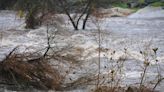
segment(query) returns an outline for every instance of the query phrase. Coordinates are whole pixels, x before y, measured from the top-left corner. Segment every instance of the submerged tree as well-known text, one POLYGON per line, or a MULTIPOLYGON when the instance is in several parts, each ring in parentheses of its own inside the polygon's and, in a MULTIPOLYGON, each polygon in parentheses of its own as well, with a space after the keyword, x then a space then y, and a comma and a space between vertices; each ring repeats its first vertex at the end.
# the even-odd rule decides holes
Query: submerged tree
POLYGON ((41 24, 41 18, 45 15, 46 15, 47 12, 54 9, 53 6, 54 2, 55 4, 54 0, 17 0, 16 5, 15 3, 15 8, 18 10, 23 12, 26 13, 25 19, 26 27, 26 28, 30 28, 33 29, 37 26, 41 24))
POLYGON ((60 4, 60 5, 65 13, 69 18, 75 30, 78 30, 79 29, 78 25, 79 27, 79 23, 81 19, 85 16, 84 21, 83 19, 83 24, 82 29, 85 29, 85 26, 90 14, 91 14, 91 9, 93 8, 94 0, 86 0, 76 1, 72 1, 71 3, 66 0, 58 0, 60 4), (76 14, 77 15, 76 18, 72 17, 71 14, 72 12, 76 14))
MULTIPOLYGON (((26 28, 30 28, 34 29, 37 26, 41 24, 43 16, 45 16, 47 13, 52 12, 65 13, 69 18, 75 30, 78 30, 80 22, 82 22, 82 29, 85 29, 87 21, 90 16, 97 8, 101 7, 101 4, 105 4, 103 3, 107 1, 105 0, 17 0, 17 3, 15 5, 16 9, 17 9, 26 13, 25 19, 26 24, 26 28), (72 14, 74 15, 76 16, 72 16, 72 14)), ((108 0, 108 3, 113 2, 115 2, 112 0, 108 0)))
POLYGON ((22 12, 25 12, 26 14, 25 18, 26 28, 29 28, 34 29, 37 24, 38 26, 38 21, 37 21, 36 16, 39 6, 38 7, 39 3, 38 5, 39 2, 37 0, 33 1, 35 0, 18 0, 16 4, 15 3, 15 8, 22 12))
POLYGON ((78 30, 79 28, 79 22, 82 21, 82 29, 85 29, 86 27, 86 25, 87 21, 91 14, 93 14, 96 10, 97 12, 98 8, 105 8, 105 6, 109 6, 113 3, 120 2, 126 2, 126 0, 116 0, 118 1, 114 0, 59 0, 57 1, 61 4, 59 4, 63 11, 69 18, 75 30, 78 30), (73 12, 74 15, 75 13, 75 17, 73 16, 71 16, 73 12))

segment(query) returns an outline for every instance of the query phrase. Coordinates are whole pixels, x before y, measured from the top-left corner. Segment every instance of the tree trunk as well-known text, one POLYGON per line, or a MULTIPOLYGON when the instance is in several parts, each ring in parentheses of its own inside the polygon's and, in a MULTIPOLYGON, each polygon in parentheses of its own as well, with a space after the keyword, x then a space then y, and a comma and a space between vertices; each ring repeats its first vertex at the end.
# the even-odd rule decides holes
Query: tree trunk
POLYGON ((62 8, 63 6, 63 9, 66 14, 69 18, 75 30, 78 30, 78 25, 76 25, 76 24, 68 11, 63 3, 67 3, 66 2, 65 0, 61 1, 63 0, 58 0, 61 6, 62 8))
POLYGON ((25 22, 26 24, 25 28, 34 29, 35 27, 35 19, 33 15, 34 14, 27 14, 25 22))
POLYGON ((85 14, 87 14, 83 22, 83 26, 82 29, 85 29, 86 23, 90 14, 91 10, 92 5, 91 7, 92 0, 89 0, 86 5, 86 6, 83 11, 78 18, 77 21, 73 19, 70 15, 70 13, 64 4, 65 2, 67 5, 67 1, 65 0, 61 1, 63 0, 58 0, 60 3, 61 7, 63 7, 63 9, 66 14, 69 18, 69 19, 71 22, 75 30, 78 30, 78 26, 80 21, 85 14))
POLYGON ((83 26, 82 28, 84 31, 86 27, 86 23, 89 17, 90 13, 91 12, 88 12, 83 22, 83 26))
POLYGON ((85 20, 84 18, 82 29, 84 30, 86 26, 86 23, 91 13, 92 3, 91 5, 91 0, 88 2, 88 8, 86 12, 87 12, 86 15, 85 20))

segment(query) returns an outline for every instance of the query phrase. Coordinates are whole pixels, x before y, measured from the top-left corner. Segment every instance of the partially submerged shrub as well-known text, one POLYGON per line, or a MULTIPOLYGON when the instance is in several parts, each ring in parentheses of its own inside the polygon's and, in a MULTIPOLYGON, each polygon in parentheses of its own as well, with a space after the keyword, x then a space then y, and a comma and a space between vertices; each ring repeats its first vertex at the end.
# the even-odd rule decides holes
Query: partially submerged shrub
POLYGON ((58 90, 60 89, 62 81, 62 77, 59 72, 50 65, 47 59, 42 57, 38 57, 34 59, 28 58, 30 54, 29 53, 26 57, 26 54, 17 54, 13 52, 12 51, 4 60, 0 62, 0 78, 3 79, 4 83, 8 84, 12 84, 22 88, 26 88, 31 87, 42 90, 50 90, 48 89, 58 90))

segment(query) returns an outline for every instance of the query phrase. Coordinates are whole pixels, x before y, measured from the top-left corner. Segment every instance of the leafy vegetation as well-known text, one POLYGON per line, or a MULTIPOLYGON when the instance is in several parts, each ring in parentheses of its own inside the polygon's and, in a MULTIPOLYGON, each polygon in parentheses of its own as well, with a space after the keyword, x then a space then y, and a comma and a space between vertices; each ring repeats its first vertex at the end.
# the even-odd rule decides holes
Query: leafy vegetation
POLYGON ((128 7, 127 3, 123 3, 120 2, 116 3, 111 4, 115 7, 128 8, 128 7))
POLYGON ((152 3, 151 6, 158 7, 162 6, 163 8, 164 6, 164 2, 154 2, 156 3, 152 3))

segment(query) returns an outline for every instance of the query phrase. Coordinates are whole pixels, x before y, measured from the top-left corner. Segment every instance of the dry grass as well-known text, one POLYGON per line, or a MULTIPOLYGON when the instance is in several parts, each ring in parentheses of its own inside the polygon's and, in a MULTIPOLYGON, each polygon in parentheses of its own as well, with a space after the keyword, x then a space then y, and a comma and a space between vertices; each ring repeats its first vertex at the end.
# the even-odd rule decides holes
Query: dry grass
POLYGON ((140 87, 135 87, 129 86, 128 88, 122 87, 110 87, 106 86, 102 86, 98 88, 95 88, 97 89, 93 92, 158 92, 156 91, 152 91, 152 89, 145 87, 141 88, 143 89, 141 91, 140 87))
POLYGON ((4 60, 0 62, 0 78, 4 80, 2 81, 6 84, 13 84, 17 86, 22 88, 23 87, 27 87, 27 88, 31 86, 34 88, 38 89, 47 90, 49 89, 58 90, 61 88, 62 79, 63 79, 59 72, 50 65, 47 59, 42 57, 38 57, 34 59, 28 58, 29 57, 33 54, 18 54, 14 53, 14 49, 4 60))
POLYGON ((102 86, 98 88, 93 92, 125 92, 125 90, 123 88, 119 87, 115 88, 117 87, 112 87, 102 86))

